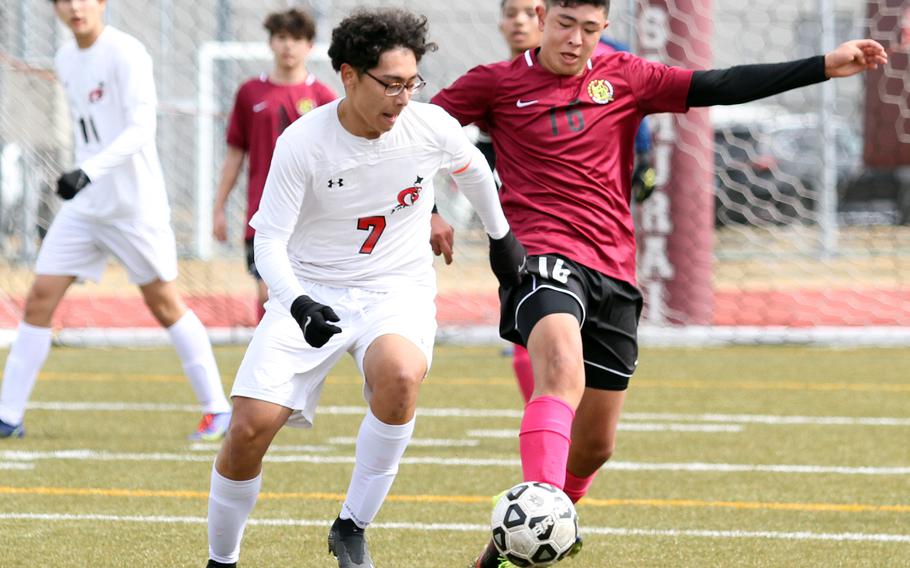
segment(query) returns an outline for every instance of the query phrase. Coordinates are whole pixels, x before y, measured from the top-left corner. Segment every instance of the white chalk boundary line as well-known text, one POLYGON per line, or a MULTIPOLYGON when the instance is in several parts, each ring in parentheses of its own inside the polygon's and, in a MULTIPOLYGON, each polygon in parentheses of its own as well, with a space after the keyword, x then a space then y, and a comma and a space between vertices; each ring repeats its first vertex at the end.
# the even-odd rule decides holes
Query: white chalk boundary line
MULTIPOLYGON (((336 449, 331 446, 311 445, 288 445, 274 444, 269 446, 269 452, 311 452, 316 453, 329 452, 336 449)), ((221 442, 196 442, 189 445, 190 451, 204 451, 217 452, 221 446, 221 442)))
MULTIPOLYGON (((910 418, 902 417, 867 417, 731 414, 638 413, 628 412, 621 415, 624 421, 715 423, 739 424, 844 426, 885 426, 910 427, 910 418)), ((69 402, 35 401, 28 404, 28 409, 59 411, 139 411, 162 412, 184 412, 199 413, 199 406, 193 405, 110 402, 69 402)), ((522 418, 522 410, 516 409, 422 408, 418 408, 417 415, 423 417, 446 418, 522 418)), ((326 406, 318 408, 317 414, 330 415, 363 415, 366 409, 362 406, 326 406)))
MULTIPOLYGON (((702 348, 716 346, 745 345, 810 345, 844 347, 906 347, 910 342, 910 327, 888 326, 820 326, 808 328, 794 328, 775 326, 660 326, 644 324, 638 328, 639 344, 644 347, 687 347, 702 348)), ((74 328, 61 330, 54 338, 55 345, 82 347, 157 347, 171 345, 166 329, 156 328, 74 328)), ((473 346, 478 345, 510 345, 499 337, 498 328, 494 325, 443 325, 437 330, 436 339, 437 344, 473 346)), ((247 345, 252 337, 254 328, 240 327, 211 327, 206 330, 212 343, 218 345, 247 345)), ((8 347, 15 338, 16 329, 0 329, 0 348, 8 347)))
MULTIPOLYGON (((738 424, 690 424, 668 423, 628 422, 618 424, 618 430, 626 432, 684 432, 707 433, 740 433, 745 430, 745 426, 738 424)), ((513 429, 481 429, 479 430, 467 430, 466 435, 470 437, 488 439, 517 439, 519 435, 519 430, 513 429)))
MULTIPOLYGON (((608 463, 604 468, 613 471, 662 471, 704 473, 740 473, 819 474, 883 476, 901 476, 910 475, 910 467, 862 467, 817 465, 708 463, 698 462, 674 463, 652 463, 616 461, 608 463)), ((0 451, 0 460, 10 462, 32 462, 42 460, 103 461, 212 462, 212 454, 148 453, 124 453, 76 449, 40 452, 32 451, 0 451)), ((520 459, 474 459, 427 456, 423 457, 403 457, 401 465, 419 465, 520 468, 520 459)), ((266 455, 264 461, 275 463, 354 464, 354 456, 270 455, 266 455)))
MULTIPOLYGON (((408 443, 408 447, 478 447, 480 444, 480 440, 474 439, 446 439, 424 438, 412 438, 408 443)), ((326 441, 331 444, 342 445, 356 445, 357 437, 332 437, 326 441)), ((517 440, 517 431, 515 437, 517 440)))
POLYGON ((27 470, 31 470, 35 467, 33 463, 6 462, 5 462, 0 462, 0 470, 19 470, 23 471, 27 470))
MULTIPOLYGON (((898 534, 854 533, 823 533, 805 532, 688 530, 678 529, 637 529, 606 527, 583 527, 581 533, 587 535, 659 537, 682 537, 728 539, 732 538, 747 539, 772 539, 814 541, 905 543, 910 543, 910 535, 898 534)), ((122 522, 176 524, 207 524, 207 519, 203 517, 169 516, 130 516, 87 514, 45 514, 23 513, 0 513, 0 521, 46 521, 69 522, 77 521, 100 522, 122 522)), ((374 523, 372 528, 390 530, 407 530, 427 532, 488 532, 490 527, 480 524, 378 523, 374 523)), ((307 519, 250 519, 247 525, 270 527, 330 527, 330 521, 307 519)))

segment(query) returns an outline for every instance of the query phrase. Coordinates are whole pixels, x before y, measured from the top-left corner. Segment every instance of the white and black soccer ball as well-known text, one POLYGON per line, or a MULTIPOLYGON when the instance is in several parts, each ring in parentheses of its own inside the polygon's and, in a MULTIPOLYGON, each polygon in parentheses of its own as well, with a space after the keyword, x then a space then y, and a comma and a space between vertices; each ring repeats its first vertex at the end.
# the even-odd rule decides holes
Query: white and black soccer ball
POLYGON ((578 532, 577 514, 571 501, 565 493, 551 484, 536 482, 524 482, 513 487, 500 497, 494 508, 491 519, 492 539, 499 552, 514 565, 524 568, 549 566, 559 561, 569 553, 575 543, 578 532))

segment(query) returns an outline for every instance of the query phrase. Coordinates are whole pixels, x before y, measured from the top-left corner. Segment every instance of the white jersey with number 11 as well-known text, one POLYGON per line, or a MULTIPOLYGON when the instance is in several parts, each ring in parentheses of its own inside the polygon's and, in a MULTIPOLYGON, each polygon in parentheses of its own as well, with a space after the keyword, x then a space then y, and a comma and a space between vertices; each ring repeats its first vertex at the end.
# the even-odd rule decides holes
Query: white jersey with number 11
POLYGON ((86 173, 91 183, 65 205, 84 217, 98 221, 113 221, 130 219, 169 222, 169 210, 162 172, 155 144, 157 103, 151 58, 142 44, 131 36, 108 25, 90 47, 81 50, 73 39, 60 48, 55 58, 55 69, 67 96, 73 126, 76 166, 86 173))

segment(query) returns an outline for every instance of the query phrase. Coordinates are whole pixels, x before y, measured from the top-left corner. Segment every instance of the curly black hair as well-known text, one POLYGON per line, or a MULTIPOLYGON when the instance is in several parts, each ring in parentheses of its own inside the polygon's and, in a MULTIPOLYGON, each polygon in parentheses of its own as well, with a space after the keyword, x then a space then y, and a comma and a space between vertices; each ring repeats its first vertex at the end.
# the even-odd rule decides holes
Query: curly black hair
POLYGON ((428 24, 427 17, 396 8, 397 9, 361 9, 346 18, 333 30, 331 43, 328 52, 333 68, 339 72, 342 64, 346 63, 361 73, 365 72, 376 67, 382 54, 387 51, 399 47, 409 49, 413 52, 418 63, 426 52, 436 51, 437 47, 435 43, 427 41, 428 24))

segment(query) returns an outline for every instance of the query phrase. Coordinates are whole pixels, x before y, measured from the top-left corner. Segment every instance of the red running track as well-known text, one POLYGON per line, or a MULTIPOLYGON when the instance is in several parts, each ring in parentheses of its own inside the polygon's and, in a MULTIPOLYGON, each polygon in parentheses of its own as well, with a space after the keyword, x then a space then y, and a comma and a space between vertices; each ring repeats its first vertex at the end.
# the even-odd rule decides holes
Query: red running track
MULTIPOLYGON (((721 292, 715 294, 716 306, 714 324, 724 326, 780 326, 804 328, 818 326, 910 326, 910 288, 904 289, 851 289, 721 292)), ((111 328, 156 327, 156 323, 139 297, 71 297, 64 300, 54 318, 54 327, 65 328, 107 327, 111 328)), ((437 298, 438 319, 441 326, 497 325, 498 320, 498 300, 495 294, 443 294, 437 298)), ((206 326, 215 327, 253 326, 255 318, 253 299, 232 294, 185 298, 206 326)), ((23 298, 14 298, 0 313, 0 328, 15 328, 21 313, 23 298)))

